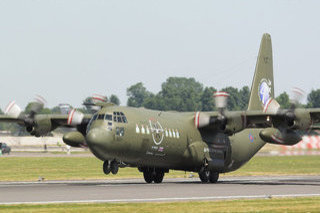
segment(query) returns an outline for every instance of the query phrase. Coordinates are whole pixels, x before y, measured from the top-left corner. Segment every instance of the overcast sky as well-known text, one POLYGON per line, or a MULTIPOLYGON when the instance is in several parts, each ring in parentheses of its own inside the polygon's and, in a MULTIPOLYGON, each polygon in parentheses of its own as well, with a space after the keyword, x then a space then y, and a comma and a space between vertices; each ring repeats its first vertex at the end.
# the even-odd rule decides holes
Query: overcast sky
POLYGON ((248 1, 219 1, 205 0, 186 1, 162 0, 157 1, 145 0, 138 1, 126 0, 103 1, 103 0, 30 1, 0 0, 0 106, 3 110, 10 100, 15 100, 23 107, 38 93, 47 99, 50 108, 64 101, 78 107, 84 98, 95 93, 107 95, 115 94, 120 97, 122 105, 127 104, 126 88, 138 82, 143 82, 147 89, 155 93, 159 91, 163 82, 170 76, 193 77, 206 86, 212 86, 220 89, 226 86, 232 86, 240 88, 245 85, 251 85, 259 45, 263 32, 271 33, 273 43, 275 88, 276 96, 284 91, 290 92, 292 86, 298 86, 308 92, 313 88, 320 88, 319 56, 320 46, 320 1, 285 0, 263 1, 256 0, 248 1))

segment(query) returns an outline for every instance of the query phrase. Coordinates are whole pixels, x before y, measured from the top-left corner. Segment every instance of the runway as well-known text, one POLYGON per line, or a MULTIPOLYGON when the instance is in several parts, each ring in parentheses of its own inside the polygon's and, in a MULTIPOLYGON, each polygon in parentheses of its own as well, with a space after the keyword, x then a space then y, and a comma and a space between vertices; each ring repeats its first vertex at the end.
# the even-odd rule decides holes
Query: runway
POLYGON ((110 180, 78 181, 55 181, 33 182, 0 182, 0 204, 54 203, 113 202, 169 202, 195 200, 195 201, 206 200, 237 199, 283 197, 316 196, 320 196, 320 176, 276 176, 268 177, 262 176, 260 177, 222 177, 217 184, 203 184, 196 178, 174 179, 164 179, 163 184, 146 184, 142 179, 110 180))

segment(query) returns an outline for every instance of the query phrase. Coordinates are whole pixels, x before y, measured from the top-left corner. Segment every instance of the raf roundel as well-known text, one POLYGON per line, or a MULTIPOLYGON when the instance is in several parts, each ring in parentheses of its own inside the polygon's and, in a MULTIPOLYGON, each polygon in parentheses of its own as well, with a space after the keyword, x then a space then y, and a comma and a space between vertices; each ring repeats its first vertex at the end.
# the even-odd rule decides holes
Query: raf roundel
POLYGON ((249 138, 250 142, 254 142, 254 137, 250 132, 249 134, 249 138))

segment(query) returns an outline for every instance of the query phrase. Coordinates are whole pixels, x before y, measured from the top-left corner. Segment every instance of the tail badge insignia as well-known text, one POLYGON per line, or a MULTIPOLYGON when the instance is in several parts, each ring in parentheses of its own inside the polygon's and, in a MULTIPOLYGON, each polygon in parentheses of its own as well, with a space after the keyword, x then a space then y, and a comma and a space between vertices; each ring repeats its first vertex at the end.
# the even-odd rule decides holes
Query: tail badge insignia
POLYGON ((269 99, 271 95, 271 86, 272 82, 271 81, 266 79, 262 79, 260 82, 259 87, 259 96, 261 103, 262 101, 263 106, 265 106, 265 105, 269 99))

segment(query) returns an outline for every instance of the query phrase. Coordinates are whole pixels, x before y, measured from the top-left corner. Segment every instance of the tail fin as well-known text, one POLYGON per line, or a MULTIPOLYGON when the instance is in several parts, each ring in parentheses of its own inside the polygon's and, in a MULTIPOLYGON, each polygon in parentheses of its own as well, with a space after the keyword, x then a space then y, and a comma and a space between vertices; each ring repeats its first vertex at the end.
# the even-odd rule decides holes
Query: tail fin
POLYGON ((262 38, 260 46, 259 54, 257 60, 254 77, 253 79, 248 107, 248 110, 262 110, 267 106, 268 102, 274 98, 274 86, 273 69, 272 46, 271 41, 271 37, 269 34, 265 33, 262 38))

